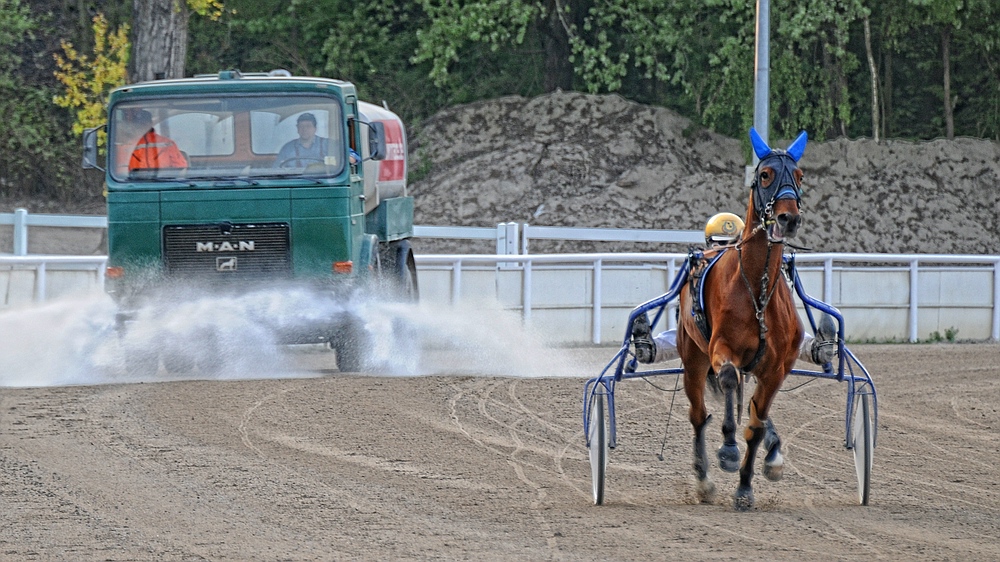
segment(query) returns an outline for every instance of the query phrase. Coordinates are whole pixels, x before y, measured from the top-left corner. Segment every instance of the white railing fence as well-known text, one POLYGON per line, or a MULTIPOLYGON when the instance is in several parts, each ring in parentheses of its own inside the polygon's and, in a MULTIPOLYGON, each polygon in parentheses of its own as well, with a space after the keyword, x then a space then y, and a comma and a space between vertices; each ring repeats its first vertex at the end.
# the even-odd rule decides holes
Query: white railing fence
POLYGON ((13 225, 13 256, 27 256, 29 226, 48 227, 94 228, 107 229, 107 216, 75 216, 65 215, 29 214, 27 210, 20 208, 13 213, 0 214, 0 225, 13 225))
POLYGON ((45 255, 23 256, 8 256, 0 255, 0 308, 26 301, 40 302, 58 296, 92 288, 104 289, 107 256, 59 256, 45 255))
MULTIPOLYGON (((503 222, 494 228, 414 226, 417 238, 496 239, 497 255, 416 255, 422 300, 461 305, 487 300, 519 313, 526 323, 543 330, 558 341, 596 344, 621 341, 628 312, 638 304, 666 292, 687 254, 673 253, 528 254, 530 239, 651 242, 697 244, 703 235, 698 231, 602 229, 545 227, 503 222)), ((844 314, 848 339, 914 341, 948 333, 960 339, 1000 341, 1000 256, 907 254, 798 254, 795 261, 807 292, 838 308, 844 314)), ((50 226, 106 228, 106 216, 29 215, 22 208, 13 214, 0 214, 0 224, 15 225, 15 256, 0 256, 0 306, 58 296, 85 285, 103 286, 106 256, 26 256, 28 226, 50 226)), ((662 328, 675 327, 674 314, 667 314, 662 328)))
MULTIPOLYGON (((612 254, 510 255, 417 255, 422 298, 456 305, 485 299, 499 301, 505 309, 520 311, 524 321, 550 334, 563 334, 566 342, 587 341, 597 344, 620 341, 624 334, 627 312, 640 303, 666 292, 687 255, 672 253, 618 253, 612 254), (497 267, 506 262, 515 266, 497 267)), ((918 341, 949 332, 957 339, 1000 341, 1000 256, 950 255, 812 254, 796 256, 797 269, 808 293, 838 308, 845 317, 847 338, 856 341, 918 341)), ((675 315, 667 313, 662 330, 675 327, 675 315)))
MULTIPOLYGON (((702 231, 556 227, 532 226, 527 223, 508 222, 499 224, 495 227, 414 226, 414 236, 418 238, 428 238, 496 240, 496 254, 511 255, 528 254, 529 239, 539 239, 611 242, 615 241, 665 243, 696 244, 703 242, 704 238, 702 231)), ((13 255, 27 255, 29 226, 87 228, 107 228, 107 216, 82 216, 29 214, 27 210, 21 208, 12 213, 0 214, 0 225, 14 225, 13 255)))

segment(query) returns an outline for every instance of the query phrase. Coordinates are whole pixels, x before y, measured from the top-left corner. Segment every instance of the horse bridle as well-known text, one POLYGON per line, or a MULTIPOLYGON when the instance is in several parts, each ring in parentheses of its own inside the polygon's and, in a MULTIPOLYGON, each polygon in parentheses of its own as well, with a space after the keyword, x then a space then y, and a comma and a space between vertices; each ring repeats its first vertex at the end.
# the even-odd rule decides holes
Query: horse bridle
POLYGON ((776 149, 759 161, 755 171, 754 180, 751 186, 754 205, 759 223, 755 231, 761 229, 767 233, 769 243, 784 243, 784 240, 772 240, 769 229, 776 221, 773 213, 773 209, 776 202, 782 199, 795 199, 797 205, 801 206, 801 187, 795 176, 794 171, 798 169, 796 161, 787 151, 776 149), (762 176, 766 170, 772 170, 775 176, 765 188, 762 176))
POLYGON ((763 357, 766 350, 766 334, 768 330, 766 325, 764 312, 778 285, 779 278, 771 285, 768 265, 774 244, 786 244, 785 239, 773 240, 769 227, 777 222, 772 212, 776 202, 782 199, 795 199, 797 205, 801 205, 801 187, 796 180, 794 172, 797 168, 795 159, 784 150, 775 149, 758 163, 751 188, 755 211, 757 215, 758 223, 751 233, 750 237, 756 235, 758 231, 763 230, 767 238, 767 250, 764 270, 760 281, 761 290, 759 295, 755 295, 752 285, 747 277, 742 264, 742 239, 736 246, 739 262, 740 274, 752 298, 752 302, 759 325, 759 343, 757 351, 752 360, 740 370, 751 372, 763 357), (761 175, 765 166, 774 171, 776 176, 767 187, 763 186, 761 175))

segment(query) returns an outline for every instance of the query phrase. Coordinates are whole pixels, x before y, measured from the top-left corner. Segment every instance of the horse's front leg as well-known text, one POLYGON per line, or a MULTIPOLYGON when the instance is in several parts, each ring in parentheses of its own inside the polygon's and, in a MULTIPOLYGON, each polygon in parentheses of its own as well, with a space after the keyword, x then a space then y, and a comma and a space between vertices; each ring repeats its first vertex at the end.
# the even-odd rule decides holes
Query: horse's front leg
POLYGON ((705 378, 704 372, 709 368, 705 364, 703 372, 692 360, 690 365, 686 364, 684 377, 685 391, 690 403, 689 418, 694 430, 693 447, 693 467, 697 481, 697 494, 700 502, 707 503, 714 501, 715 495, 715 486, 709 475, 709 464, 706 447, 705 431, 712 417, 707 413, 704 402, 705 378))
POLYGON ((783 473, 783 456, 781 452, 781 441, 775 429, 771 418, 766 418, 765 423, 766 431, 763 442, 765 454, 763 470, 763 474, 768 480, 775 481, 781 480, 783 473))
POLYGON ((739 373, 737 368, 729 361, 723 363, 718 372, 718 379, 725 396, 725 417, 722 425, 723 443, 717 452, 720 468, 727 472, 736 472, 739 468, 739 452, 736 441, 735 434, 736 429, 735 412, 737 407, 735 398, 739 383, 739 373))
POLYGON ((734 497, 734 506, 738 511, 753 508, 754 500, 752 489, 752 480, 757 450, 761 443, 765 443, 765 463, 763 474, 770 480, 779 480, 782 474, 783 460, 780 451, 781 442, 767 413, 774 392, 767 392, 768 385, 758 382, 758 386, 749 406, 749 419, 744 434, 747 445, 745 456, 739 470, 740 482, 734 497), (764 408, 757 406, 761 402, 766 403, 764 408))

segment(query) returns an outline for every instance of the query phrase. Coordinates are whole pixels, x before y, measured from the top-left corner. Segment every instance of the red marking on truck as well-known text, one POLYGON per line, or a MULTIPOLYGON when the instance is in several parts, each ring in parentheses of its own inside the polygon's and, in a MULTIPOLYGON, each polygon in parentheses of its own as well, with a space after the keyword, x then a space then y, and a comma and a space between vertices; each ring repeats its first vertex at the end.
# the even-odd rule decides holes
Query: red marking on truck
POLYGON ((378 181, 399 181, 404 180, 405 168, 405 148, 403 143, 402 130, 399 122, 395 121, 382 121, 385 126, 385 131, 387 154, 385 159, 380 162, 378 181))

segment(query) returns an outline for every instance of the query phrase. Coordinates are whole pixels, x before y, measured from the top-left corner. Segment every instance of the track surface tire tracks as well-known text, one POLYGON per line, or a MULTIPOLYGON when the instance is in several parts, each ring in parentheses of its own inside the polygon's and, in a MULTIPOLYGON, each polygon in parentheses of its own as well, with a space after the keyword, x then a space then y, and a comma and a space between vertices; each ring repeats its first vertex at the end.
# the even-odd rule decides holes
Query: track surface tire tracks
MULTIPOLYGON (((995 380, 998 345, 865 345, 852 348, 875 376, 880 399, 879 442, 875 452, 871 506, 858 506, 852 455, 843 448, 844 388, 826 380, 778 396, 772 414, 785 443, 788 471, 780 483, 755 477, 757 507, 750 513, 733 512, 730 504, 737 477, 711 468, 720 493, 715 504, 699 505, 694 499, 687 403, 679 396, 670 415, 663 462, 656 459, 666 428, 670 395, 636 380, 617 385, 618 447, 611 452, 605 506, 591 506, 589 462, 581 428, 582 379, 445 376, 402 378, 334 374, 313 355, 302 359, 316 377, 265 380, 185 381, 124 385, 0 389, 0 506, 6 518, 0 529, 0 560, 169 560, 520 559, 541 560, 690 559, 857 560, 1000 559, 1000 492, 996 490, 1000 391, 995 380)), ((614 351, 606 348, 573 350, 596 373, 614 351)), ((710 449, 719 446, 718 422, 709 429, 710 449)))

